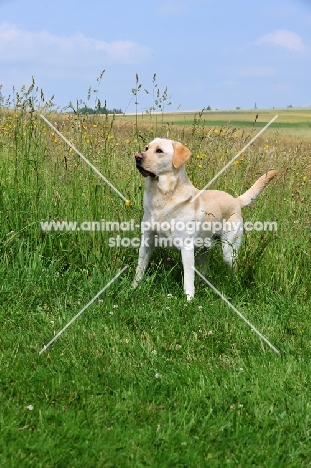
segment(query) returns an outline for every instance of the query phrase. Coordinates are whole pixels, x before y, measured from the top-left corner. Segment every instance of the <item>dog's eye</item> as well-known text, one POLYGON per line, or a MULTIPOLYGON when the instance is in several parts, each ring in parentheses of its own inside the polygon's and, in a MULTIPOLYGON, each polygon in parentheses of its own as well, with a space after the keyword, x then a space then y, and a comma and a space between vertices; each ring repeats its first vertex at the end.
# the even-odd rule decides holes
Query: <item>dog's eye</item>
POLYGON ((145 149, 146 152, 148 150, 148 146, 146 146, 145 149))
POLYGON ((157 148, 156 151, 156 153, 163 153, 163 151, 159 148, 157 148))

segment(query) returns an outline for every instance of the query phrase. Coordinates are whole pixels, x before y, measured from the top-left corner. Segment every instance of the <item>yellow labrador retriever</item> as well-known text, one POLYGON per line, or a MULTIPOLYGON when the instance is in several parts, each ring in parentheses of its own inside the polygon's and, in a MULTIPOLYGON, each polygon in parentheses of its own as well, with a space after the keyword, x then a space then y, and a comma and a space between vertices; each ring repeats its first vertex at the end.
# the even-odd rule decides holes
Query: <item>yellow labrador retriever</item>
POLYGON ((208 248, 215 237, 219 238, 222 244, 223 258, 226 264, 232 266, 240 246, 243 232, 243 220, 241 209, 255 201, 267 185, 278 172, 273 170, 268 172, 258 179, 251 188, 242 195, 236 198, 225 192, 214 190, 205 190, 201 192, 194 187, 187 176, 184 163, 189 159, 191 152, 179 142, 166 139, 156 138, 142 152, 135 155, 136 167, 146 179, 146 184, 144 196, 144 216, 141 224, 142 236, 137 269, 133 286, 135 287, 142 278, 147 267, 154 248, 158 246, 176 248, 181 251, 184 274, 184 291, 188 299, 194 298, 194 253, 196 248, 208 248))

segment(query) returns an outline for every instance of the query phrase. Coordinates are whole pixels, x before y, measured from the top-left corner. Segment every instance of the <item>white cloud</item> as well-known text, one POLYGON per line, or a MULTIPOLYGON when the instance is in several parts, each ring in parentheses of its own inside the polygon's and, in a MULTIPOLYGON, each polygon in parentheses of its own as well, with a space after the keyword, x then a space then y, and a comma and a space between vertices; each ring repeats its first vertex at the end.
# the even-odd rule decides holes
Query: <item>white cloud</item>
POLYGON ((60 36, 54 35, 45 30, 37 32, 26 31, 13 24, 3 22, 0 26, 0 62, 6 61, 11 62, 18 60, 24 61, 33 59, 40 60, 45 63, 49 61, 63 63, 67 61, 72 64, 75 60, 80 63, 94 63, 94 60, 102 61, 103 59, 115 62, 124 63, 138 63, 149 57, 151 53, 150 49, 147 47, 128 40, 122 40, 114 42, 106 42, 102 40, 87 37, 81 33, 70 36, 60 36))
POLYGON ((256 41, 256 45, 269 44, 275 45, 281 47, 282 47, 290 51, 302 52, 306 48, 301 37, 295 33, 288 30, 283 29, 281 30, 277 30, 271 33, 265 35, 256 41))

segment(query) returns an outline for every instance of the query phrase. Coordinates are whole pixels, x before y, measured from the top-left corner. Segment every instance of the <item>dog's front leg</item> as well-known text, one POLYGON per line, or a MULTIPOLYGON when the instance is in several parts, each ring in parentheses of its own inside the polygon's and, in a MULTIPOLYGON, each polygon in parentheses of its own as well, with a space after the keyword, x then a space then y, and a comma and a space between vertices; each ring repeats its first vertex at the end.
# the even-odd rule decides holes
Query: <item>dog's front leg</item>
POLYGON ((155 238, 154 233, 150 232, 145 232, 142 234, 140 247, 139 252, 138 264, 136 270, 135 278, 133 284, 134 289, 138 284, 138 283, 142 278, 145 272, 150 260, 152 253, 154 249, 154 244, 155 238))
POLYGON ((194 268, 194 247, 182 247, 181 252, 184 274, 184 291, 187 296, 187 300, 191 300, 194 296, 194 277, 195 273, 194 268))

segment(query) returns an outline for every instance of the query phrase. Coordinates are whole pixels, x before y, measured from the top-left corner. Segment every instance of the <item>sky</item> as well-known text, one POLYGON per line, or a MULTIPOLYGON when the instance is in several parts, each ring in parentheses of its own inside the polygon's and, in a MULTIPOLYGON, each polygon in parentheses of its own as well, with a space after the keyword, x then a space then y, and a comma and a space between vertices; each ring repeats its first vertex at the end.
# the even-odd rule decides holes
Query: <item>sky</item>
POLYGON ((33 78, 48 100, 53 94, 56 107, 63 110, 69 103, 82 102, 93 108, 97 97, 110 109, 117 108, 125 112, 135 112, 136 104, 139 113, 155 106, 156 93, 164 97, 161 107, 168 111, 200 110, 209 105, 213 110, 253 109, 256 104, 257 109, 311 106, 311 0, 82 0, 0 0, 0 82, 4 98, 12 94, 13 85, 17 91, 24 85, 28 87, 33 78), (132 90, 136 87, 136 75, 141 86, 136 99, 132 90), (89 87, 93 90, 88 98, 89 87), (102 79, 98 79, 104 69, 102 79))

